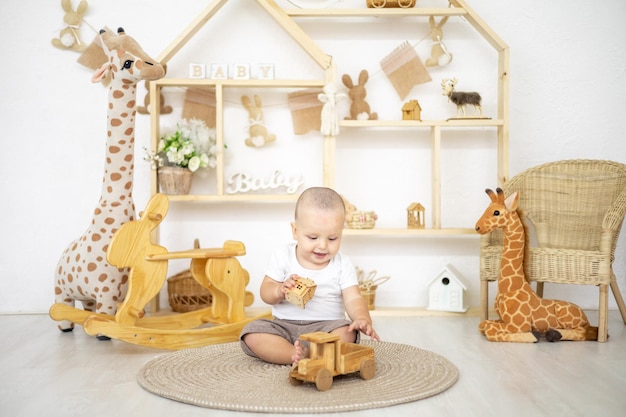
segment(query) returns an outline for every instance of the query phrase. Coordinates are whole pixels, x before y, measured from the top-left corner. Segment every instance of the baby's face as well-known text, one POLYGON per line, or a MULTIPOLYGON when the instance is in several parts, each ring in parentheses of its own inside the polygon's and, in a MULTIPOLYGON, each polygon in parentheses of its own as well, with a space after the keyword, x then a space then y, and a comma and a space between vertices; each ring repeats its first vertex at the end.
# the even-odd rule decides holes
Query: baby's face
POLYGON ((328 262, 339 252, 345 218, 342 210, 323 210, 312 208, 306 208, 300 211, 298 220, 292 223, 293 238, 297 241, 296 255, 298 260, 303 267, 310 269, 320 269, 325 268, 328 262))

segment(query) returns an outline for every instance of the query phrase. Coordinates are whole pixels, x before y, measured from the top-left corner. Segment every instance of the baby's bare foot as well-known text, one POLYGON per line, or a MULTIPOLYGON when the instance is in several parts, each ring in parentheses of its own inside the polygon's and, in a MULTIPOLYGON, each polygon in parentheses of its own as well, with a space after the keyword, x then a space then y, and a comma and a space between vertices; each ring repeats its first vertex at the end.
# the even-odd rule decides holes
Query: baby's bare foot
POLYGON ((295 364, 299 362, 302 359, 306 357, 307 353, 305 348, 299 340, 296 340, 294 344, 295 349, 295 353, 292 357, 292 362, 295 364))

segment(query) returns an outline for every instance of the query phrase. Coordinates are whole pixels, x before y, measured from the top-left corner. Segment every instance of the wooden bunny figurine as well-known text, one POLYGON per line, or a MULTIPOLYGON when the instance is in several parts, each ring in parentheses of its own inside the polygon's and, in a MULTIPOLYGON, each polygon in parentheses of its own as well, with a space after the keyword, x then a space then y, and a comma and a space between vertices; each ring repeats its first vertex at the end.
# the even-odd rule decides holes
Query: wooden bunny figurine
POLYGON ((345 74, 342 77, 342 82, 348 89, 348 96, 352 102, 350 108, 350 117, 345 117, 346 120, 377 120, 378 116, 377 113, 371 113, 369 104, 365 101, 366 93, 365 85, 369 77, 367 70, 361 70, 359 77, 359 82, 356 86, 349 75, 345 74))
POLYGON ((431 57, 424 62, 427 67, 442 66, 449 64, 452 60, 453 56, 447 50, 443 41, 443 32, 442 28, 450 16, 443 17, 439 23, 435 25, 435 20, 434 16, 429 16, 429 22, 431 33, 431 38, 434 43, 431 49, 431 57), (446 58, 442 59, 440 58, 445 56, 446 58))
POLYGON ((88 45, 83 43, 80 38, 80 25, 83 20, 83 15, 87 12, 88 4, 85 0, 81 0, 75 11, 73 10, 71 0, 61 0, 61 4, 64 11, 65 11, 64 22, 67 26, 60 31, 58 38, 52 39, 52 45, 60 49, 77 51, 80 52, 85 50, 88 45))
POLYGON ((257 95, 254 96, 255 103, 253 104, 251 100, 248 96, 244 95, 241 100, 243 105, 249 112, 249 120, 250 124, 249 129, 249 138, 245 139, 245 145, 252 147, 260 147, 275 141, 277 137, 273 134, 268 134, 268 130, 264 124, 262 109, 262 103, 260 97, 257 95))

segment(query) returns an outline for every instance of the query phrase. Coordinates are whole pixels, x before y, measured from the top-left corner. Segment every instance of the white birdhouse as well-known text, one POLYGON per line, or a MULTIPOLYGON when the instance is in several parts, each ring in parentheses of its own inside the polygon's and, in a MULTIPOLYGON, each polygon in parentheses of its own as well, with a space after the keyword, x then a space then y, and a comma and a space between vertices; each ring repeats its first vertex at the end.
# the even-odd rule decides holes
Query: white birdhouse
POLYGON ((429 291, 429 301, 428 310, 432 310, 456 312, 467 312, 468 307, 464 305, 464 296, 467 288, 457 271, 455 271, 451 265, 447 265, 431 282, 428 287, 429 291))

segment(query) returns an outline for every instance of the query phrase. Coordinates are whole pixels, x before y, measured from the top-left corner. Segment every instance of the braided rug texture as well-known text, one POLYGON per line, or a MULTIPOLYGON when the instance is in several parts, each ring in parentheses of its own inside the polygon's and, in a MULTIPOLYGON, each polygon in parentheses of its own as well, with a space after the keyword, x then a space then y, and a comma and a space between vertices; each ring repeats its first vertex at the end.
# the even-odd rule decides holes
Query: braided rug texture
POLYGON ((356 374, 335 376, 331 389, 323 392, 317 390, 314 382, 292 387, 288 377, 290 366, 272 365, 250 357, 242 352, 238 342, 213 345, 169 353, 150 361, 139 371, 138 382, 144 389, 159 396, 185 403, 207 408, 258 413, 334 413, 384 407, 420 400, 440 393, 454 385, 459 376, 457 367, 440 355, 413 346, 384 342, 362 341, 362 345, 374 347, 377 374, 371 380, 363 380, 356 374))

